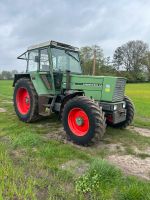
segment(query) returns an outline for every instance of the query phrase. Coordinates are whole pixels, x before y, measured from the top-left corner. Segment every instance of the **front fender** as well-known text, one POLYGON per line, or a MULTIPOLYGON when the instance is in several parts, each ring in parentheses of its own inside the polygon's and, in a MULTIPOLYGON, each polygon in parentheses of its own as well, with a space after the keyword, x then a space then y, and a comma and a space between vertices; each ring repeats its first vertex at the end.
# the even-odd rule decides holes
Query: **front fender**
POLYGON ((84 92, 82 91, 77 91, 71 94, 66 95, 63 99, 61 105, 60 112, 60 116, 61 114, 65 104, 67 103, 67 101, 75 97, 76 96, 83 96, 84 94, 84 92))

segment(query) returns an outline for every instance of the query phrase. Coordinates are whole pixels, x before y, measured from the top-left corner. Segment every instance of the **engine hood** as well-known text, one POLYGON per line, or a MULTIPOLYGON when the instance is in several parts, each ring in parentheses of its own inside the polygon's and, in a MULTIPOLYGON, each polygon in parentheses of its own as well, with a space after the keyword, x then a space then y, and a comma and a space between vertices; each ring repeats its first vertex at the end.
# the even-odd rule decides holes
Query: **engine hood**
MULTIPOLYGON (((70 77, 70 89, 72 90, 76 90, 83 91, 87 97, 92 98, 95 100, 102 101, 116 102, 114 101, 122 101, 124 97, 124 93, 125 89, 126 79, 122 77, 103 76, 95 76, 81 75, 77 75, 71 74, 70 77)), ((66 75, 64 75, 63 77, 62 86, 64 90, 66 87, 66 75)))

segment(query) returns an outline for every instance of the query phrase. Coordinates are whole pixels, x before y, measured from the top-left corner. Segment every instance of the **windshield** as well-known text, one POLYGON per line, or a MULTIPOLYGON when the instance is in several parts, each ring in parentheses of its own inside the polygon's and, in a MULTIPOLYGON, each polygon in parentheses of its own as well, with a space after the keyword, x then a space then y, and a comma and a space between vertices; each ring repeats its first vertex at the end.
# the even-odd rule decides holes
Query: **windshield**
POLYGON ((78 52, 75 52, 68 50, 61 49, 55 48, 50 49, 52 50, 53 69, 55 71, 64 71, 69 70, 74 73, 80 73, 81 75, 82 71, 81 73, 81 68, 79 59, 79 55, 78 52))

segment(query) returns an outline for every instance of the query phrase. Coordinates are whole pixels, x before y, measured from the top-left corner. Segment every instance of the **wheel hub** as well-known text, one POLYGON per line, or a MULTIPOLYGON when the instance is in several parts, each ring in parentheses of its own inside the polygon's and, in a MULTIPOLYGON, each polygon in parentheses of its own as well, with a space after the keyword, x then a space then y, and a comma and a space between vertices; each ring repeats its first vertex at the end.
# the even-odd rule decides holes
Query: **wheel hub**
POLYGON ((76 123, 78 126, 82 126, 84 122, 83 118, 79 117, 76 118, 76 123))
POLYGON ((29 98, 27 97, 25 97, 25 103, 28 104, 29 104, 29 98))

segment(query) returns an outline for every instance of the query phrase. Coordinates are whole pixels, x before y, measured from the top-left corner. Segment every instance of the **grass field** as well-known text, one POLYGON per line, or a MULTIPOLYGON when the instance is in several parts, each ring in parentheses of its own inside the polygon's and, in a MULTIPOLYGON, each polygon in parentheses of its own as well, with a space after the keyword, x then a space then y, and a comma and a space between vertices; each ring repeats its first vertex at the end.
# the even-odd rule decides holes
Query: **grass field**
POLYGON ((148 126, 146 127, 150 128, 150 83, 144 83, 140 84, 128 84, 126 88, 126 93, 133 101, 135 105, 136 111, 135 121, 135 125, 142 126, 148 126))
MULTIPOLYGON (((81 147, 71 143, 60 137, 62 131, 62 127, 55 114, 49 118, 33 124, 27 124, 18 120, 14 112, 11 101, 12 97, 12 81, 0 81, 0 108, 3 108, 5 112, 0 112, 0 200, 11 199, 24 199, 55 200, 64 199, 68 200, 85 199, 122 200, 150 200, 150 183, 142 178, 126 174, 119 168, 111 164, 107 158, 112 155, 117 155, 122 156, 131 155, 139 159, 144 160, 150 157, 146 150, 150 145, 150 138, 138 134, 129 130, 119 130, 108 128, 104 138, 99 145, 95 145, 90 147, 81 147), (117 149, 109 148, 117 144, 117 149), (135 148, 139 150, 135 153, 135 148)), ((128 96, 132 98, 135 104, 136 110, 134 125, 144 127, 150 128, 150 84, 129 84, 126 91, 128 96)))

